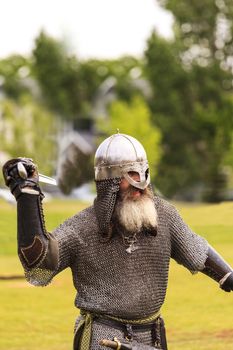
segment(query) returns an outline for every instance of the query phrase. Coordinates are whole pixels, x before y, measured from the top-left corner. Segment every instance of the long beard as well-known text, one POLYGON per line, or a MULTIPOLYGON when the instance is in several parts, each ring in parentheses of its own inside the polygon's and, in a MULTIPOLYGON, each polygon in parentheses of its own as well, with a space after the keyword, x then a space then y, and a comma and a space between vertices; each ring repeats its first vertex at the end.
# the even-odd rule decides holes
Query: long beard
POLYGON ((113 216, 113 220, 118 227, 128 233, 131 234, 145 230, 155 235, 157 231, 157 212, 154 204, 153 195, 149 189, 142 191, 141 196, 135 199, 131 199, 130 196, 131 191, 135 189, 129 188, 128 190, 123 192, 118 199, 115 208, 113 216))

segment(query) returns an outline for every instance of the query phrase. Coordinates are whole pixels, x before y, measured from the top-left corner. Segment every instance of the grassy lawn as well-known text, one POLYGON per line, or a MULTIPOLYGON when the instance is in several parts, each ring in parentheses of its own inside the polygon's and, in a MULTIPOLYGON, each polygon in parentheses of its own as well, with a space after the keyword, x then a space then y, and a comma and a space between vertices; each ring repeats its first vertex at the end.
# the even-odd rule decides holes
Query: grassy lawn
MULTIPOLYGON (((45 288, 31 286, 22 279, 8 280, 0 280, 0 350, 65 350, 72 349, 73 327, 78 311, 74 306, 75 291, 72 285, 71 271, 66 270, 54 279, 51 285, 45 288)), ((169 350, 233 350, 233 293, 225 293, 219 289, 217 284, 206 276, 199 274, 193 276, 190 272, 172 261, 170 272, 168 290, 163 312, 166 323, 169 350)), ((233 203, 227 203, 216 205, 188 205, 179 203, 177 206, 185 220, 196 232, 203 236, 233 265, 233 203)), ((16 208, 0 200, 0 276, 15 275, 22 275, 23 271, 16 255, 16 208)), ((87 205, 72 201, 53 201, 44 204, 46 221, 48 230, 52 230, 65 219, 87 205)))

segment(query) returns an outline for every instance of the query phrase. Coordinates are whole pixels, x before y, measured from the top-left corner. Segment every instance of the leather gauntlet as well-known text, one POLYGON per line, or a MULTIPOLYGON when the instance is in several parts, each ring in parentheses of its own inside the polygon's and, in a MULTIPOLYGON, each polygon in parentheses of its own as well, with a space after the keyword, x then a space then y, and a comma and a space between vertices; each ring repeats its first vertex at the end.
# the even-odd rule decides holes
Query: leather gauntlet
POLYGON ((233 290, 233 270, 216 251, 210 246, 209 245, 208 254, 205 264, 205 268, 201 271, 219 283, 221 289, 225 290, 223 291, 229 292, 233 290))
POLYGON ((3 169, 3 176, 6 184, 9 188, 11 192, 17 200, 22 193, 28 193, 37 195, 42 193, 38 184, 39 180, 38 172, 37 167, 30 158, 16 158, 8 161, 4 164, 3 169))
POLYGON ((18 244, 18 253, 21 259, 23 258, 24 261, 29 268, 36 266, 42 259, 45 255, 48 247, 48 235, 46 231, 45 226, 43 214, 41 200, 42 197, 24 193, 18 199, 17 204, 18 244))
POLYGON ((3 174, 6 184, 10 189, 17 201, 17 223, 18 253, 23 266, 30 269, 39 265, 43 262, 43 268, 54 270, 56 268, 58 259, 57 248, 57 243, 51 234, 47 233, 45 226, 42 203, 44 196, 38 184, 38 178, 37 166, 33 163, 32 159, 26 158, 17 158, 8 161, 3 167, 3 174), (53 252, 51 257, 51 252, 53 252))

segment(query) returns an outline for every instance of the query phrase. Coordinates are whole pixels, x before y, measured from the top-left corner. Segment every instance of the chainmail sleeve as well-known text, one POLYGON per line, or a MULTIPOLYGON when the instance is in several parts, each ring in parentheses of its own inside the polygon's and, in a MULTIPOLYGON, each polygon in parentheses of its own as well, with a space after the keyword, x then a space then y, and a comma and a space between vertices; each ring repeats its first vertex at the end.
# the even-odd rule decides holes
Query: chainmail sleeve
POLYGON ((38 264, 32 267, 28 267, 24 262, 22 259, 20 259, 24 269, 25 275, 26 280, 31 284, 35 286, 46 286, 52 279, 55 274, 56 268, 51 267, 51 261, 53 260, 50 255, 56 255, 57 251, 57 244, 52 234, 48 233, 46 235, 50 236, 48 245, 43 258, 38 264))
POLYGON ((56 271, 56 274, 62 271, 68 267, 71 267, 75 259, 77 254, 78 244, 79 231, 79 227, 75 226, 76 221, 81 224, 82 220, 82 211, 79 215, 75 215, 67 220, 52 232, 57 241, 58 245, 59 256, 58 261, 58 267, 56 271), (81 218, 78 221, 77 218, 79 217, 81 218))
POLYGON ((169 204, 167 209, 169 226, 171 237, 171 257, 191 271, 193 273, 203 270, 207 258, 208 248, 208 242, 203 238, 193 232, 183 220, 179 214, 175 207, 169 204))

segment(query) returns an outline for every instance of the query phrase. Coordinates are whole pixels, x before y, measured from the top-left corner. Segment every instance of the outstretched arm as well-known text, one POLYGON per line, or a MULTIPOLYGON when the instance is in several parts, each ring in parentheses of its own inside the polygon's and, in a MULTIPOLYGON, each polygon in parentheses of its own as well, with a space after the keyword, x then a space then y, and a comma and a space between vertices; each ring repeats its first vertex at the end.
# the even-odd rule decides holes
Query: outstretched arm
POLYGON ((205 268, 201 271, 219 283, 221 289, 222 289, 227 292, 233 291, 233 270, 216 251, 210 246, 209 245, 206 262, 205 263, 205 268))
POLYGON ((172 239, 172 257, 179 263, 180 263, 186 267, 191 271, 201 272, 207 275, 219 283, 221 288, 227 292, 233 291, 233 270, 215 250, 209 245, 207 241, 192 231, 186 224, 180 216, 174 206, 170 206, 169 209, 170 230, 172 239))
POLYGON ((58 262, 58 250, 56 241, 51 234, 46 231, 42 206, 42 201, 44 197, 37 180, 39 179, 36 165, 28 158, 17 158, 8 161, 3 167, 3 174, 6 184, 10 189, 12 193, 15 197, 17 202, 17 226, 18 248, 18 253, 23 266, 28 271, 39 266, 41 268, 53 271, 57 268, 58 262))

